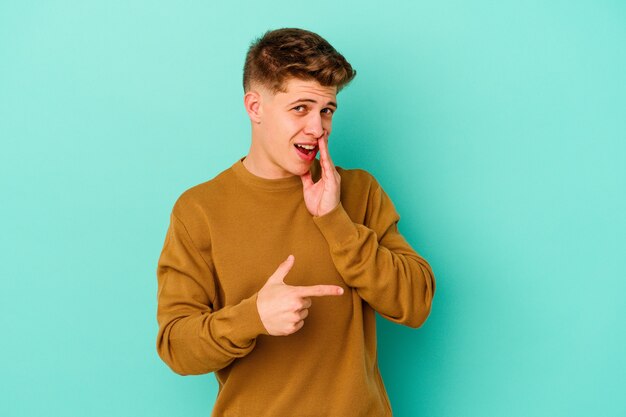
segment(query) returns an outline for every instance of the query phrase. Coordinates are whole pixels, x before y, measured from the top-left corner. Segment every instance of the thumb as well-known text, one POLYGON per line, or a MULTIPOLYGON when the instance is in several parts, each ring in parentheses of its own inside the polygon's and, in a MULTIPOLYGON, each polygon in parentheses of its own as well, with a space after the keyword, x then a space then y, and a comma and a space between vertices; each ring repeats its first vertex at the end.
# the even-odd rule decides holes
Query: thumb
POLYGON ((285 277, 293 266, 295 259, 294 255, 289 255, 287 259, 281 263, 273 274, 268 279, 267 283, 282 284, 285 277))

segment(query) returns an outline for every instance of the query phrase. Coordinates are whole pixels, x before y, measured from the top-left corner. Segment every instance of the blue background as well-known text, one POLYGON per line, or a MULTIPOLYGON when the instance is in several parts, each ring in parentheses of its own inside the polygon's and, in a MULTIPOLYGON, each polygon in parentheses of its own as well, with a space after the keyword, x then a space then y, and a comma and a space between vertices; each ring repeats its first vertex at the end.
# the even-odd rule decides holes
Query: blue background
POLYGON ((353 83, 340 94, 330 147, 337 166, 365 168, 374 174, 392 198, 402 218, 400 230, 435 269, 438 287, 431 318, 417 331, 379 320, 380 364, 396 416, 626 416, 626 325, 626 215, 626 4, 621 1, 509 1, 333 2, 152 2, 144 0, 106 1, 4 1, 0 3, 0 254, 1 258, 0 323, 0 416, 208 416, 217 390, 214 376, 181 377, 171 372, 156 356, 156 266, 173 202, 183 190, 214 176, 248 151, 250 129, 242 103, 241 70, 248 43, 268 29, 294 25, 322 33, 359 71, 353 83))

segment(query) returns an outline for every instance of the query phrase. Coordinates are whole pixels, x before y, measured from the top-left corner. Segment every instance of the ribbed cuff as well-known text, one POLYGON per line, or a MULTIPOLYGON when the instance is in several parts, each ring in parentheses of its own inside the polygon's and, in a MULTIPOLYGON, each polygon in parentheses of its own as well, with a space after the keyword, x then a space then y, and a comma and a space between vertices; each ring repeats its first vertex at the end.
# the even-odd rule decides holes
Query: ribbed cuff
POLYGON ((257 302, 257 293, 249 298, 245 299, 238 304, 230 308, 228 315, 230 320, 233 325, 228 326, 228 330, 224 336, 233 342, 236 346, 243 347, 248 345, 261 334, 269 334, 262 323, 258 313, 257 302))
POLYGON ((313 220, 325 238, 331 249, 336 246, 352 238, 357 237, 357 229, 340 202, 337 207, 330 212, 320 217, 313 217, 313 220))

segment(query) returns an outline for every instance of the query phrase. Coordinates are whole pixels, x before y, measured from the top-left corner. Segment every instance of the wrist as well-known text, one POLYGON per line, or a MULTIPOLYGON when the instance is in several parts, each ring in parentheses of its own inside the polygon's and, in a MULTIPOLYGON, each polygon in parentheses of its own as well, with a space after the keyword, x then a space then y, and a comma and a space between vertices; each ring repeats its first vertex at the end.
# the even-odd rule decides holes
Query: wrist
POLYGON ((338 208, 340 204, 339 205, 340 202, 339 201, 333 205, 329 205, 328 207, 321 208, 319 209, 317 215, 314 217, 321 217, 326 215, 334 211, 338 208))

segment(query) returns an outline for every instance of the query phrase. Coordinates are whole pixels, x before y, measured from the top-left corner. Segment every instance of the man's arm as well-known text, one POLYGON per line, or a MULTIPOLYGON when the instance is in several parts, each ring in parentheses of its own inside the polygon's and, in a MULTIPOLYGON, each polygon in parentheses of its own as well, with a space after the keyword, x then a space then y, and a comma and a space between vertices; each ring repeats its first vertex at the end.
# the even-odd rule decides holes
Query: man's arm
POLYGON ((427 262, 415 252, 398 231, 397 224, 399 218, 391 201, 377 183, 373 182, 369 198, 365 225, 356 223, 351 220, 341 203, 332 211, 321 217, 314 217, 314 221, 328 242, 333 262, 347 285, 356 289, 361 298, 379 313, 387 319, 413 327, 418 327, 423 324, 429 314, 435 290, 435 281, 431 268, 427 262))
POLYGON ((367 196, 367 211, 365 224, 353 223, 340 201, 341 187, 341 178, 333 163, 328 150, 328 136, 319 140, 320 152, 320 163, 322 171, 320 179, 314 184, 310 172, 302 177, 305 203, 315 222, 329 244, 331 255, 335 266, 347 285, 356 289, 360 296, 382 315, 390 320, 414 327, 421 326, 428 316, 435 290, 435 280, 429 264, 415 252, 398 231, 397 225, 399 217, 390 199, 374 179, 370 177, 372 185, 367 196))
MULTIPOLYGON (((288 257, 269 278, 259 292, 235 305, 215 309, 216 286, 214 269, 210 259, 206 259, 196 247, 182 221, 173 214, 157 270, 158 282, 158 308, 157 317, 159 324, 157 343, 158 354, 178 374, 203 374, 224 368, 234 360, 250 353, 256 345, 256 338, 262 334, 285 336, 298 331, 303 325, 314 297, 342 295, 342 287, 332 285, 292 286, 285 284, 283 280, 293 266, 294 256, 288 257)), ((203 247, 203 252, 208 253, 210 248, 203 247)))
POLYGON ((175 372, 183 375, 208 373, 226 367, 235 359, 246 355, 252 351, 260 334, 267 334, 258 314, 256 294, 236 305, 228 306, 214 311, 214 302, 217 294, 214 269, 210 259, 205 259, 196 247, 183 223, 173 213, 157 269, 158 285, 158 301, 157 318, 159 325, 157 340, 157 351, 165 363, 175 372))

